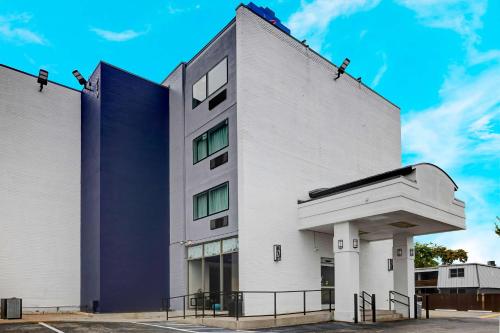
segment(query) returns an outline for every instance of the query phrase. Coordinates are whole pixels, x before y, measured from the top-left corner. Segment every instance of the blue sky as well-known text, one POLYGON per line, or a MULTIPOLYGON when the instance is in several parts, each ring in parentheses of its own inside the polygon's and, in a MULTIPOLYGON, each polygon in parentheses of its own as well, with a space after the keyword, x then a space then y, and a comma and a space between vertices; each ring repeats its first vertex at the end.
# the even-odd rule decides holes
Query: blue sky
MULTIPOLYGON (((460 187, 457 196, 466 201, 468 230, 418 238, 422 241, 433 241, 452 247, 462 247, 469 251, 470 261, 484 262, 493 259, 500 263, 500 239, 493 232, 493 225, 500 213, 500 70, 500 1, 469 0, 260 0, 256 4, 270 6, 298 38, 306 38, 310 46, 338 64, 347 56, 351 61, 347 71, 355 77, 361 76, 364 82, 401 107, 402 121, 403 164, 425 161, 439 164, 453 177, 460 187)), ((155 81, 160 82, 179 62, 188 60, 234 16, 238 1, 205 0, 183 1, 156 0, 144 1, 66 1, 0 0, 0 63, 36 74, 41 67, 50 71, 49 79, 79 88, 71 73, 76 67, 87 77, 99 61, 103 60, 155 81)))

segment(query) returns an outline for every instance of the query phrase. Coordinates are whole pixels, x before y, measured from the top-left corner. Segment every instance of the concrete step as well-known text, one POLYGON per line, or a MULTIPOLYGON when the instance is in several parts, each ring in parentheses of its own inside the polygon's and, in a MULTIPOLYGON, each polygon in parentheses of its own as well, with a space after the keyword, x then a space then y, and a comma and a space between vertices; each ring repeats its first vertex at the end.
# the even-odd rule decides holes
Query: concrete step
MULTIPOLYGON (((395 310, 376 310, 376 320, 379 321, 393 321, 405 319, 403 315, 399 313, 396 313, 395 310)), ((365 310, 365 321, 370 322, 372 321, 372 314, 371 310, 365 310)), ((362 320, 362 312, 360 320, 362 320)))

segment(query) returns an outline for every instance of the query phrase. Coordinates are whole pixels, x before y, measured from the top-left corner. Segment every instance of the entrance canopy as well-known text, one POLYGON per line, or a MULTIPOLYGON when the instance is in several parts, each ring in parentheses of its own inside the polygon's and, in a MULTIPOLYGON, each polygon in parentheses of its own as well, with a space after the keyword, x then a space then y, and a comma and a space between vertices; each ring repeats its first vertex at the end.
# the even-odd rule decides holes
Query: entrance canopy
POLYGON ((404 233, 419 235, 465 229, 465 223, 464 202, 455 198, 454 194, 458 187, 452 179, 440 168, 432 164, 422 163, 401 168, 331 188, 310 191, 308 200, 299 202, 299 230, 310 230, 329 233, 333 233, 333 224, 343 222, 355 222, 359 229, 359 238, 367 240, 379 240, 393 238, 394 234, 404 233))

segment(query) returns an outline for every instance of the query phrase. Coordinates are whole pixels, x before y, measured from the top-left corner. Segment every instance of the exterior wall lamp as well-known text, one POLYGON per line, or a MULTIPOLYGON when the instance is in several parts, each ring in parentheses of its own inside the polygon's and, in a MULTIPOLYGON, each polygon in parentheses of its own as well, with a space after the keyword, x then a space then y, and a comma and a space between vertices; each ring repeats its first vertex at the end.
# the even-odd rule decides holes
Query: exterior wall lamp
POLYGON ((358 248, 358 239, 353 239, 353 247, 354 249, 358 248))
POLYGON ((340 239, 338 241, 338 249, 343 249, 343 241, 344 240, 340 239))
POLYGON ((397 256, 400 257, 402 256, 402 250, 403 249, 399 248, 397 250, 397 256))
POLYGON ((388 271, 393 271, 393 260, 394 259, 390 258, 388 259, 387 260, 387 267, 388 271))

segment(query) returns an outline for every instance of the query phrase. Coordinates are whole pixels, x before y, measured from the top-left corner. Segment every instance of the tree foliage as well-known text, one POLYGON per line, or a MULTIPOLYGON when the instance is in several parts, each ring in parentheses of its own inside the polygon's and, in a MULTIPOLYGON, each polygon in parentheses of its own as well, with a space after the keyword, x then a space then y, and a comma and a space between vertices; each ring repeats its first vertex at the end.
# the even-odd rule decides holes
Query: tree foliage
POLYGON ((462 249, 453 250, 433 243, 418 243, 418 241, 415 245, 415 267, 419 268, 426 267, 432 267, 439 265, 438 259, 444 265, 451 265, 455 261, 459 261, 465 263, 468 259, 468 255, 466 251, 462 249))

